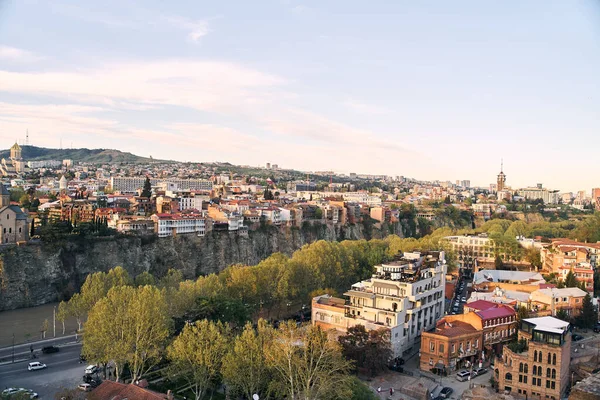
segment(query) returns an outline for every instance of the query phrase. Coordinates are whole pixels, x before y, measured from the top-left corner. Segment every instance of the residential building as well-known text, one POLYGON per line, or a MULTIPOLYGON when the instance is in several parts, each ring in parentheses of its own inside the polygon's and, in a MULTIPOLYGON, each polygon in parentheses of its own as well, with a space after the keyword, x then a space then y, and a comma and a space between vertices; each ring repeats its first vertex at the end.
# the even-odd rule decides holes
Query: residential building
MULTIPOLYGON (((162 182, 166 182, 181 190, 208 191, 212 190, 213 184, 211 180, 197 179, 188 179, 166 178, 162 179, 154 178, 150 178, 151 186, 157 186, 162 182)), ((111 177, 110 182, 113 190, 123 193, 136 193, 137 191, 142 189, 146 180, 146 177, 111 177)))
POLYGON ((429 371, 436 373, 449 373, 455 370, 472 365, 479 356, 482 350, 482 332, 467 322, 456 320, 449 321, 446 316, 436 323, 435 329, 429 332, 424 332, 421 339, 420 360, 420 370, 429 371))
POLYGON ((579 283, 583 283, 587 291, 593 294, 594 290, 594 270, 590 263, 585 262, 581 262, 574 265, 565 265, 560 268, 558 278, 559 280, 564 282, 571 271, 579 283))
POLYGON ((494 283, 503 283, 517 285, 534 285, 545 284, 546 282, 542 275, 537 272, 517 271, 495 270, 483 270, 475 272, 473 280, 473 286, 478 290, 482 289, 485 290, 489 288, 495 287, 494 283))
POLYGON ((598 261, 600 254, 600 243, 585 243, 563 238, 552 239, 550 246, 544 246, 541 250, 541 258, 543 271, 559 273, 562 266, 575 264, 585 262, 589 262, 593 268, 600 265, 598 261))
POLYGON ((529 200, 542 200, 546 204, 557 204, 560 196, 558 190, 549 190, 541 186, 543 185, 538 183, 536 187, 531 187, 517 190, 519 196, 523 197, 529 200))
POLYGON ((518 243, 513 244, 497 243, 485 234, 473 235, 450 236, 443 238, 450 247, 452 251, 456 253, 458 263, 463 267, 469 265, 474 265, 476 259, 480 259, 483 261, 494 261, 496 255, 500 256, 504 261, 515 261, 519 259, 522 250, 518 243))
POLYGON ((559 310, 563 310, 571 317, 577 316, 581 310, 586 292, 579 288, 546 288, 534 291, 530 295, 530 304, 529 309, 535 312, 539 315, 548 315, 555 316, 559 310))
POLYGON ((344 333, 350 327, 361 324, 369 330, 382 328, 389 329, 393 353, 397 357, 412 350, 419 340, 422 334, 434 327, 436 322, 444 314, 444 301, 446 265, 444 252, 416 252, 403 254, 398 260, 375 267, 376 271, 370 279, 356 283, 344 294, 348 301, 321 297, 313 299, 312 318, 313 324, 344 333))
POLYGON ((155 214, 150 218, 154 221, 155 227, 155 231, 159 237, 164 237, 175 236, 181 234, 196 234, 203 237, 206 233, 206 218, 200 214, 194 213, 178 213, 176 214, 155 214))
POLYGON ((151 219, 124 218, 116 221, 116 230, 122 233, 129 233, 133 232, 140 233, 155 233, 155 222, 151 219))
POLYGON ((503 347, 502 354, 495 362, 494 376, 500 390, 506 391, 525 397, 544 398, 557 400, 562 398, 569 383, 569 371, 571 352, 571 336, 568 323, 553 317, 547 316, 535 318, 523 319, 517 333, 519 340, 523 340, 526 345, 524 348, 508 345, 503 347))

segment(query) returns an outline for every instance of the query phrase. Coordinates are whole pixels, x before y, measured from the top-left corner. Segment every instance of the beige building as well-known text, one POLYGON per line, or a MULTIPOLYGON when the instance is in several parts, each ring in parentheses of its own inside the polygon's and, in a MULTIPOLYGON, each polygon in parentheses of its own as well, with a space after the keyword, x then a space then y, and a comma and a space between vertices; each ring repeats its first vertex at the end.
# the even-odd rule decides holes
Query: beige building
POLYGON ((10 156, 9 160, 2 159, 0 163, 0 171, 3 176, 12 176, 16 175, 25 171, 26 163, 22 160, 22 156, 21 154, 22 150, 20 146, 16 143, 10 148, 10 156))
POLYGON ((0 183, 0 243, 5 244, 29 240, 29 228, 26 214, 17 205, 10 205, 10 195, 7 189, 0 183))
POLYGON ((500 390, 511 392, 511 394, 525 398, 544 399, 561 399, 569 383, 569 370, 571 351, 571 337, 568 323, 553 317, 524 318, 518 331, 518 338, 526 343, 525 349, 509 345, 503 347, 502 355, 496 359, 494 376, 500 390))
POLYGON ((398 357, 414 349, 423 333, 435 327, 436 322, 444 313, 444 299, 446 266, 444 252, 414 252, 403 254, 402 258, 396 261, 376 266, 376 271, 372 278, 355 284, 344 294, 348 300, 332 298, 328 296, 321 296, 312 300, 312 323, 321 326, 325 329, 334 329, 343 334, 348 328, 357 325, 364 325, 368 330, 384 328, 389 330, 394 357, 398 357))

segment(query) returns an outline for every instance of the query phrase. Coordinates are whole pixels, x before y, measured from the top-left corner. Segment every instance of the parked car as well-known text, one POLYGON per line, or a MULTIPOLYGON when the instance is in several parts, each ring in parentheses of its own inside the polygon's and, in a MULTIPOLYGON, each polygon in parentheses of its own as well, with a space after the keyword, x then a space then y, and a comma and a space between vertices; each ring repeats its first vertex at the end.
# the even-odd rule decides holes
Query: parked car
POLYGON ((595 333, 599 333, 600 331, 600 322, 597 322, 593 329, 593 330, 595 333))
POLYGON ((31 390, 23 388, 9 388, 0 392, 0 398, 5 399, 20 398, 24 398, 26 395, 30 399, 35 399, 39 397, 38 393, 34 392, 31 390))
POLYGON ((47 367, 46 364, 45 364, 38 362, 30 362, 28 365, 28 370, 31 371, 48 368, 47 367))
POLYGON ((578 334, 572 334, 572 341, 579 341, 583 339, 584 339, 584 337, 578 334))
POLYGON ((86 383, 82 383, 78 385, 78 389, 84 391, 84 392, 88 392, 92 390, 92 386, 90 384, 86 383))
POLYGON ((94 374, 94 373, 98 372, 99 368, 95 365, 88 365, 85 370, 85 374, 94 374))
POLYGON ((479 376, 488 372, 489 371, 485 368, 475 368, 473 371, 475 375, 475 376, 479 376))
POLYGON ((440 394, 439 395, 445 399, 449 398, 452 393, 453 393, 453 389, 449 387, 444 387, 440 392, 440 394))
POLYGON ((462 381, 460 382, 465 381, 469 379, 470 373, 468 370, 463 370, 457 373, 457 380, 462 381))
POLYGON ((54 346, 47 346, 42 348, 42 353, 47 354, 59 352, 60 349, 58 347, 54 346))

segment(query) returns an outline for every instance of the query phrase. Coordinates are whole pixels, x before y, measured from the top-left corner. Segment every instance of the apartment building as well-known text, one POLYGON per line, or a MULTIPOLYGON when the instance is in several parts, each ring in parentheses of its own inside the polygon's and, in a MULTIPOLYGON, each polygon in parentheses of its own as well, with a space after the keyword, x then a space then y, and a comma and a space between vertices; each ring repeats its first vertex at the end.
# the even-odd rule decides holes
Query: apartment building
MULTIPOLYGON (((213 184, 210 180, 198 179, 189 179, 167 178, 162 179, 154 178, 150 178, 150 182, 153 187, 158 185, 164 182, 169 184, 168 187, 180 190, 209 191, 213 189, 213 184)), ((118 191, 122 193, 135 193, 139 190, 142 189, 146 179, 146 177, 111 177, 110 181, 111 187, 114 191, 118 191)))
POLYGON ((559 273, 559 269, 565 265, 571 265, 586 262, 590 263, 593 268, 597 267, 600 263, 598 261, 600 254, 600 243, 585 243, 563 238, 553 239, 549 246, 544 246, 541 250, 541 257, 543 269, 549 272, 559 273))
POLYGON ((444 241, 449 245, 451 250, 457 254, 457 260, 461 266, 468 264, 473 264, 475 259, 481 258, 487 261, 493 261, 498 254, 505 261, 514 261, 518 260, 521 248, 518 244, 510 245, 496 243, 484 233, 478 235, 450 236, 444 238, 444 241))
POLYGON ((523 197, 529 200, 542 200, 546 204, 558 204, 559 196, 559 190, 549 190, 542 187, 542 184, 537 184, 536 187, 531 187, 517 190, 519 196, 523 197))
POLYGON ((540 315, 548 315, 555 316, 558 311, 563 310, 571 317, 577 316, 581 311, 586 291, 579 288, 545 288, 534 291, 530 295, 530 309, 540 315))
POLYGON ((159 237, 163 237, 176 236, 180 234, 196 234, 203 237, 206 233, 206 219, 201 214, 193 213, 178 213, 176 214, 155 214, 150 218, 154 221, 155 227, 155 231, 159 237))
POLYGON ((542 317, 525 319, 521 323, 517 334, 519 340, 523 339, 526 344, 525 348, 511 345, 503 346, 502 355, 496 359, 494 376, 500 390, 507 391, 520 396, 558 400, 562 398, 569 382, 569 371, 571 351, 571 337, 568 323, 553 317, 546 316, 542 317))
POLYGON ((346 332, 348 328, 357 325, 364 325, 368 330, 384 328, 389 330, 394 357, 400 356, 414 347, 423 333, 435 327, 435 323, 444 314, 444 302, 446 263, 444 252, 417 252, 405 253, 396 261, 376 266, 376 271, 370 279, 354 284, 344 295, 348 300, 320 296, 313 299, 312 316, 313 324, 321 326, 325 329, 334 329, 341 333, 346 332))

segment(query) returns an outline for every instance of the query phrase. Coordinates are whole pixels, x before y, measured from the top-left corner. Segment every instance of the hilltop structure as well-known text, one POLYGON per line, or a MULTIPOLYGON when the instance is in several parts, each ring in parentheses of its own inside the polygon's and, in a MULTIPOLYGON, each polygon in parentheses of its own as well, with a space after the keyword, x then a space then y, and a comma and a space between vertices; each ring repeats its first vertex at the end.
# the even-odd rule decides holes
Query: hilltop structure
POLYGON ((22 150, 20 146, 16 142, 10 149, 10 156, 9 161, 3 158, 0 163, 0 172, 4 176, 15 176, 21 173, 25 172, 26 164, 22 157, 22 150))

